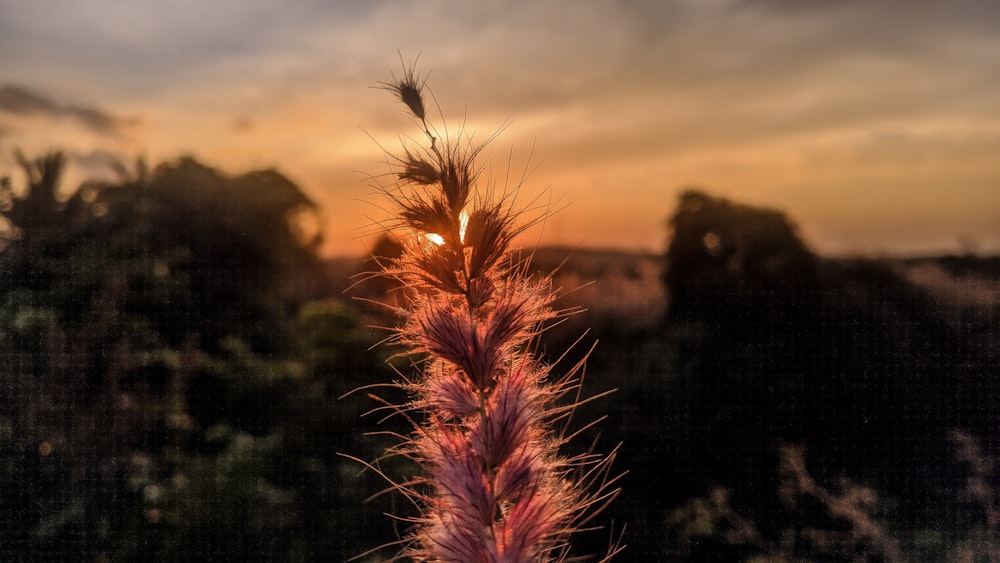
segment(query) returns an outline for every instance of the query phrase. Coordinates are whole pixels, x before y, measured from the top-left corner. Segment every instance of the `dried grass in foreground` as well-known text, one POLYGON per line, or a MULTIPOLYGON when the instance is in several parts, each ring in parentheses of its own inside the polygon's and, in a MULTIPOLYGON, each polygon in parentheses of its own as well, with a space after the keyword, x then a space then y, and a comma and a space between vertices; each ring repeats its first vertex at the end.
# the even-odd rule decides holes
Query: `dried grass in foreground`
MULTIPOLYGON (((485 145, 477 145, 462 132, 453 141, 428 123, 423 81, 412 68, 382 86, 405 104, 427 143, 405 142, 400 156, 394 156, 393 182, 378 187, 393 205, 393 217, 379 225, 396 232, 405 243, 401 258, 385 262, 382 273, 400 281, 405 296, 397 310, 403 321, 390 340, 405 347, 415 369, 394 384, 408 392, 409 404, 384 406, 394 415, 406 417, 413 430, 386 454, 404 456, 420 465, 420 476, 402 483, 389 478, 391 492, 402 494, 418 508, 418 517, 402 518, 409 524, 407 534, 396 543, 398 559, 449 562, 523 562, 576 560, 569 539, 619 494, 609 470, 617 452, 566 457, 558 451, 571 437, 565 430, 580 399, 579 384, 583 368, 582 360, 559 376, 532 351, 538 332, 561 315, 551 307, 553 296, 550 280, 529 276, 526 263, 512 246, 516 236, 539 219, 525 221, 515 198, 520 186, 498 193, 493 186, 479 188, 476 159, 485 145)), ((613 542, 606 554, 593 558, 606 562, 622 548, 613 542)), ((376 463, 365 465, 378 471, 376 463)))

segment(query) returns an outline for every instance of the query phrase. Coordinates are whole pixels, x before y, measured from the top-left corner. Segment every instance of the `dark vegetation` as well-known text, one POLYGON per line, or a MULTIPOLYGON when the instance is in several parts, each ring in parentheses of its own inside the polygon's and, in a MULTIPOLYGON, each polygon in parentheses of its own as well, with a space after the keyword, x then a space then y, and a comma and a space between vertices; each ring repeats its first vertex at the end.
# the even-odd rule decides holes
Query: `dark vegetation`
MULTIPOLYGON (((348 290, 351 275, 373 268, 363 260, 321 260, 314 206, 292 182, 274 170, 229 177, 190 159, 124 172, 118 182, 84 185, 65 200, 56 196, 63 158, 20 159, 27 186, 4 179, 0 193, 0 511, 0 561, 342 561, 403 534, 382 512, 400 513, 392 494, 364 500, 385 487, 378 476, 337 452, 374 460, 387 442, 371 431, 393 429, 396 422, 362 414, 377 406, 362 392, 339 398, 353 388, 394 379, 384 348, 370 348, 386 334, 368 327, 395 321, 363 298, 392 296, 392 284, 377 279, 348 290)), ((600 340, 589 362, 584 391, 619 390, 613 397, 585 405, 577 424, 608 415, 592 438, 601 452, 620 442, 624 492, 602 520, 625 531, 623 561, 793 561, 996 560, 998 556, 997 391, 1000 313, 1000 259, 963 256, 899 260, 822 258, 809 250, 781 211, 752 208, 690 190, 675 205, 664 257, 567 249, 539 250, 532 264, 563 290, 559 306, 587 308, 543 335, 542 349, 563 350, 589 328, 575 354, 600 340)), ((601 553, 607 530, 581 538, 601 553)), ((391 257, 398 247, 384 238, 375 253, 391 257)))

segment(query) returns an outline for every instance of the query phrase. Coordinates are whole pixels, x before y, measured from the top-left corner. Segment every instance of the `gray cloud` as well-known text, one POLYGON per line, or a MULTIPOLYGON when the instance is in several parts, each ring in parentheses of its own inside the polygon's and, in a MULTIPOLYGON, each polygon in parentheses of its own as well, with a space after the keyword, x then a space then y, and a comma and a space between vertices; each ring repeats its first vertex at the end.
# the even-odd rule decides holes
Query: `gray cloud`
POLYGON ((39 114, 55 117, 67 116, 75 120, 89 130, 101 134, 116 136, 120 135, 127 126, 135 123, 135 119, 128 119, 117 117, 96 108, 71 104, 59 104, 44 94, 21 86, 11 85, 0 86, 0 110, 12 113, 26 115, 39 114))
POLYGON ((54 113, 58 111, 58 106, 48 98, 40 94, 22 87, 7 85, 0 88, 0 109, 10 112, 23 114, 38 113, 54 113))
POLYGON ((0 0, 0 53, 15 55, 3 61, 6 74, 37 76, 36 84, 60 84, 70 78, 113 88, 118 96, 142 97, 187 88, 207 81, 230 82, 235 78, 258 81, 266 77, 254 71, 265 70, 285 54, 305 60, 318 55, 311 41, 324 32, 334 39, 338 30, 349 29, 356 20, 381 5, 377 2, 304 0, 300 2, 283 2, 279 0, 242 0, 238 2, 207 2, 179 0, 170 4, 169 9, 145 2, 122 2, 111 0, 17 2, 16 8, 2 6, 8 0, 0 0))

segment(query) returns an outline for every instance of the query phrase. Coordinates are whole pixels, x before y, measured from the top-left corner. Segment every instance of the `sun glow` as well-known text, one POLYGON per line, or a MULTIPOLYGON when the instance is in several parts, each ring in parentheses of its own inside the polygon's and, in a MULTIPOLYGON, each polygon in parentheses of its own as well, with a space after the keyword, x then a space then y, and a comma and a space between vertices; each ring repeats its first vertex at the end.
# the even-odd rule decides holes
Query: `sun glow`
POLYGON ((441 235, 434 233, 428 233, 424 235, 427 240, 434 244, 438 246, 442 246, 446 243, 444 239, 441 235))
POLYGON ((460 213, 459 218, 460 222, 460 226, 459 235, 460 241, 464 246, 466 231, 468 226, 470 215, 467 209, 463 209, 460 213))

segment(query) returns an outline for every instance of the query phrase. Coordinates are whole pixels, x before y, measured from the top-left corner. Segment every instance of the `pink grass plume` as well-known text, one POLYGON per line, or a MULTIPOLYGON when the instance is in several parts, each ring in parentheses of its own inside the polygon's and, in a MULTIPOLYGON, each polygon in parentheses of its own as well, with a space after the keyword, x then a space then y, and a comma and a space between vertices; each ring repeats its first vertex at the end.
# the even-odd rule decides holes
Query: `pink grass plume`
MULTIPOLYGON (((391 489, 410 498, 421 512, 399 545, 398 559, 471 563, 563 561, 572 553, 570 538, 617 495, 616 480, 609 471, 616 454, 567 457, 558 453, 567 438, 557 427, 575 407, 570 396, 577 391, 582 363, 560 376, 531 349, 540 331, 560 314, 552 308, 553 293, 548 279, 531 276, 513 245, 516 236, 542 218, 526 221, 514 198, 521 186, 498 194, 494 187, 480 188, 476 159, 484 148, 462 133, 452 140, 429 124, 423 79, 411 68, 384 85, 409 111, 427 141, 426 146, 406 146, 394 159, 393 181, 377 185, 393 206, 393 216, 384 222, 404 243, 403 256, 384 265, 384 274, 399 280, 405 294, 400 326, 391 340, 406 349, 415 371, 398 384, 409 393, 410 403, 392 407, 410 420, 414 428, 393 451, 417 462, 422 470, 417 478, 400 483, 391 480, 391 489)), ((613 544, 600 560, 608 560, 622 548, 613 544)))

